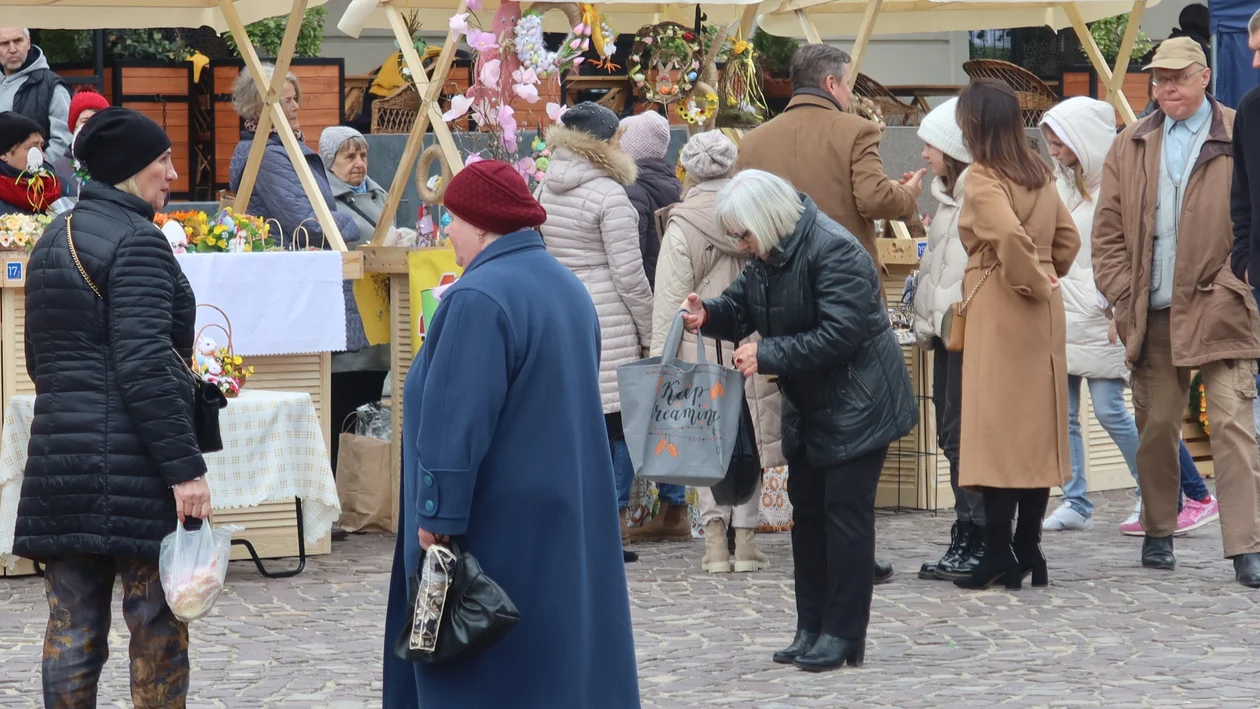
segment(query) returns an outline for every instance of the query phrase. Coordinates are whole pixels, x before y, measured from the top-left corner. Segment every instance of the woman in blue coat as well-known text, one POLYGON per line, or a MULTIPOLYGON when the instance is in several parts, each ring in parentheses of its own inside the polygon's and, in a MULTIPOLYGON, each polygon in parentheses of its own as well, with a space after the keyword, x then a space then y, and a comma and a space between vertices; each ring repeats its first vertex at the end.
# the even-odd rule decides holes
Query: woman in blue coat
POLYGON ((402 516, 392 578, 386 627, 384 707, 462 708, 631 709, 641 706, 614 487, 598 381, 600 329, 591 299, 575 276, 548 254, 536 229, 547 217, 512 166, 487 160, 466 167, 450 183, 443 201, 454 218, 447 231, 465 275, 445 293, 404 389, 402 516), (391 646, 406 621, 407 579, 416 572, 423 548, 448 541, 457 536, 518 607, 521 621, 498 643, 473 659, 453 664, 409 665, 392 657, 391 646))

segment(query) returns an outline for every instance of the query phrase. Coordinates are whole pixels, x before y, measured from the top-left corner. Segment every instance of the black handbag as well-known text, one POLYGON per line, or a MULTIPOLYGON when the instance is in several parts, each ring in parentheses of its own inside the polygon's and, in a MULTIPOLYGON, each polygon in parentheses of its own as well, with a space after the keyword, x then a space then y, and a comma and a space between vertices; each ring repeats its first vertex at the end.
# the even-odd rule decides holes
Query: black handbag
MULTIPOLYGON (((710 491, 718 505, 738 506, 747 502, 755 493, 762 476, 762 470, 751 413, 745 396, 741 412, 741 418, 738 436, 724 479, 711 487, 710 491)), ((722 343, 717 340, 717 363, 722 365, 722 343)), ((745 386, 752 386, 752 382, 747 380, 745 386)))
POLYGON ((449 663, 474 657, 496 643, 519 622, 519 612, 502 588, 486 575, 476 558, 452 539, 449 548, 434 546, 421 558, 420 570, 410 580, 410 593, 406 624, 395 643, 394 652, 399 659, 422 664, 449 663), (427 555, 439 555, 437 559, 446 581, 436 589, 432 583, 425 587, 421 579, 427 555), (417 614, 417 601, 423 586, 426 594, 417 614))
MULTIPOLYGON (((217 385, 207 381, 191 368, 180 354, 172 348, 173 353, 193 379, 193 411, 194 427, 199 449, 203 453, 215 453, 223 450, 219 417, 220 410, 228 405, 227 398, 217 385)), ((69 250, 76 267, 85 282, 97 297, 103 300, 103 296, 82 265, 74 245, 71 227, 72 214, 66 217, 66 236, 69 250)))

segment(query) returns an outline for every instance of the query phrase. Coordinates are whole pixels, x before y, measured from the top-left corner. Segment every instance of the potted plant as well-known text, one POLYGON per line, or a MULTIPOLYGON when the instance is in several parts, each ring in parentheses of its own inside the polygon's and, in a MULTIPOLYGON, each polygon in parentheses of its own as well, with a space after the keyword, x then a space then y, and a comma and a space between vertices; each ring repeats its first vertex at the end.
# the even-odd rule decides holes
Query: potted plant
POLYGON ((763 93, 767 98, 783 98, 791 96, 790 66, 792 57, 801 42, 793 38, 774 36, 758 28, 753 37, 753 46, 756 53, 763 85, 763 93))
MULTIPOLYGON (((1129 15, 1123 14, 1096 21, 1088 25, 1091 35, 1108 65, 1114 66, 1123 38, 1128 26, 1129 15)), ((1095 69, 1087 63, 1071 67, 1065 67, 1061 76, 1060 91, 1064 97, 1083 95, 1101 99, 1105 98, 1106 90, 1095 69)), ((1129 67, 1123 89, 1130 98, 1144 98, 1148 96, 1149 77, 1141 72, 1140 59, 1152 49, 1153 41, 1139 29, 1129 59, 1129 67)), ((1082 46, 1081 57, 1087 57, 1082 46)))

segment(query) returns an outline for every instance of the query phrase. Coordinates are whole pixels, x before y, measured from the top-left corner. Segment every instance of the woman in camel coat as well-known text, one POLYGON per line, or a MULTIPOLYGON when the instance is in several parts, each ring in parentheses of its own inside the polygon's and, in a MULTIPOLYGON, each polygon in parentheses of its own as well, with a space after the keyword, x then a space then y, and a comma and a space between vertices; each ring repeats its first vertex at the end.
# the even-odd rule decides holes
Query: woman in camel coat
POLYGON ((958 116, 967 146, 975 160, 966 187, 959 224, 960 237, 969 257, 962 290, 966 306, 960 458, 960 486, 982 489, 985 504, 986 555, 971 577, 955 582, 963 588, 982 588, 1000 580, 1009 588, 1019 588, 1024 574, 1031 572, 1034 587, 1047 584, 1045 559, 1040 548, 1041 525, 1051 487, 1063 484, 1070 476, 1067 416, 1066 329, 1064 307, 1058 279, 1067 274, 1081 245, 1077 230, 1052 181, 1050 169, 1028 145, 1017 100, 1011 89, 998 81, 973 81, 960 97, 958 116), (1011 526, 1018 505, 1019 519, 1013 540, 1011 526))
MULTIPOLYGON (((702 298, 717 298, 732 284, 750 257, 718 226, 715 216, 717 194, 726 185, 737 154, 737 145, 716 129, 693 136, 684 147, 679 158, 686 172, 689 188, 683 201, 670 207, 657 264, 651 356, 660 356, 679 303, 694 291, 702 298)), ((758 550, 755 537, 760 503, 760 485, 749 500, 743 505, 718 505, 709 488, 697 488, 701 519, 707 548, 701 569, 711 573, 756 571, 768 564, 768 558, 758 550), (727 542, 727 524, 735 530, 735 548, 733 568, 727 542)), ((763 469, 785 465, 780 446, 780 419, 782 406, 778 386, 761 375, 755 375, 746 382, 745 393, 763 469)), ((687 333, 680 348, 680 355, 688 359, 695 357, 696 337, 687 333)), ((722 362, 731 365, 736 344, 722 342, 722 362)), ((705 338, 706 355, 711 362, 718 361, 714 339, 705 338)), ((744 342, 760 340, 756 333, 744 342)))

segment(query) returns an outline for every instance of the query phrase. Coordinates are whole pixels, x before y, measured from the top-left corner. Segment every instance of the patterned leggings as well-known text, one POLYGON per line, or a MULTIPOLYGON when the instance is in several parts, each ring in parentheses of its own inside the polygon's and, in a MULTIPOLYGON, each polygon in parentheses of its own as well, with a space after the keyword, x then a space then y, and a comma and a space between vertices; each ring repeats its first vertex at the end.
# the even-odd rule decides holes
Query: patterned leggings
POLYGON ((184 709, 189 687, 188 626, 174 617, 166 603, 156 562, 95 555, 80 555, 48 559, 44 579, 50 614, 43 651, 43 690, 46 709, 94 709, 97 705, 97 685, 109 653, 108 638, 111 622, 111 607, 115 575, 121 575, 123 590, 122 613, 130 632, 130 665, 132 701, 136 709, 184 709))

